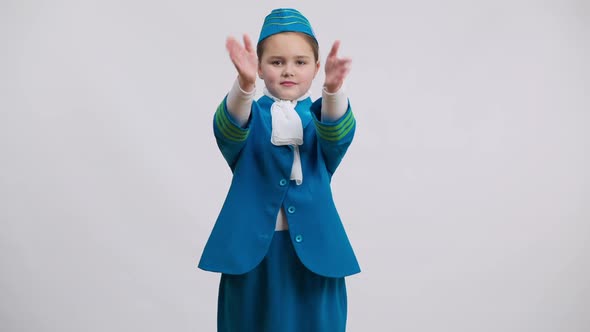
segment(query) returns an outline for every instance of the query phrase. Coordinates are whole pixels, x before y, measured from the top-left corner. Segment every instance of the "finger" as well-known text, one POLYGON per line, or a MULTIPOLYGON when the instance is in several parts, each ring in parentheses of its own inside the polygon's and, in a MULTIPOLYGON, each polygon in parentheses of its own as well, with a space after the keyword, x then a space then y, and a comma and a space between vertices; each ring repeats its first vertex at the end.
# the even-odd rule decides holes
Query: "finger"
POLYGON ((351 60, 349 59, 346 60, 348 61, 342 61, 340 67, 339 67, 336 75, 342 80, 344 80, 350 71, 351 69, 351 60))
POLYGON ((350 66, 352 62, 352 59, 350 58, 342 58, 341 57, 340 62, 343 66, 350 66))
POLYGON ((232 38, 231 36, 226 39, 226 48, 230 53, 237 47, 235 46, 239 46, 239 44, 237 40, 233 37, 232 38))
POLYGON ((338 40, 336 40, 333 45, 328 55, 329 59, 330 57, 334 57, 336 56, 340 45, 340 41, 338 40))
POLYGON ((350 63, 346 63, 348 64, 343 68, 342 75, 343 79, 348 75, 351 69, 350 63))
POLYGON ((243 38, 245 49, 250 53, 254 51, 253 44, 250 38, 247 34, 244 34, 243 38))

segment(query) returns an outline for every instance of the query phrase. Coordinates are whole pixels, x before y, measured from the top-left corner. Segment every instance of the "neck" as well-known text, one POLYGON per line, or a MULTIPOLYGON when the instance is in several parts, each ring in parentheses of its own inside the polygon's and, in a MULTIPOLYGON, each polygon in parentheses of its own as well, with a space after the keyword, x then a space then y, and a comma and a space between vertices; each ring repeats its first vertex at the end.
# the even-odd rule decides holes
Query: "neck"
POLYGON ((263 90, 264 95, 268 96, 269 97, 275 101, 285 101, 289 102, 296 103, 309 97, 310 96, 310 92, 308 92, 301 96, 295 100, 286 100, 278 98, 271 94, 265 86, 263 90))

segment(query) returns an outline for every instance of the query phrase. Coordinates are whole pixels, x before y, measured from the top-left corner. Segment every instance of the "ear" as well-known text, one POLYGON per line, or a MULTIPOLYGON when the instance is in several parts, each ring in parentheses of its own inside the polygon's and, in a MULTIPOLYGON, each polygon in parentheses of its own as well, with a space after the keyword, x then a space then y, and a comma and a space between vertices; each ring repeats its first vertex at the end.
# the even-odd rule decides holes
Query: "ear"
POLYGON ((315 73, 314 74, 314 79, 319 71, 320 67, 320 63, 319 59, 316 63, 315 73))
POLYGON ((258 65, 258 75, 260 79, 264 80, 262 73, 261 67, 262 66, 258 65))

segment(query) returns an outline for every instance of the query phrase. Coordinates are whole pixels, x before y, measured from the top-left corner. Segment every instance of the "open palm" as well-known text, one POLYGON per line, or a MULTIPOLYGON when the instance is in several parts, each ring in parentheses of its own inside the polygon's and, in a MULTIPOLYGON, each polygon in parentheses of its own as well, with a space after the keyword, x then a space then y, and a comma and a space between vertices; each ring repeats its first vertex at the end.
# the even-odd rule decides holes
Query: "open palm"
POLYGON ((251 40, 248 35, 244 35, 243 38, 244 43, 243 47, 234 37, 228 37, 226 43, 226 48, 229 53, 230 58, 238 72, 241 88, 249 90, 248 87, 251 87, 255 84, 258 67, 258 59, 251 40))
POLYGON ((340 45, 340 41, 336 40, 333 45, 330 52, 327 57, 325 67, 325 81, 324 86, 328 92, 332 93, 338 91, 342 85, 351 68, 351 64, 352 60, 349 58, 338 58, 338 50, 340 45))

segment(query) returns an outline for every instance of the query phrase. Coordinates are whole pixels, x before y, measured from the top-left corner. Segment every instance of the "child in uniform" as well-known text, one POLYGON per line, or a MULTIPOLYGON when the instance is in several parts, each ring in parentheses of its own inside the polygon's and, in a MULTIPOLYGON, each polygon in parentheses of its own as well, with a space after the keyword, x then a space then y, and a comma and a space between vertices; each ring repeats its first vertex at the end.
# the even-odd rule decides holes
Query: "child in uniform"
POLYGON ((243 46, 233 38, 227 38, 226 48, 239 75, 214 114, 213 127, 217 144, 233 174, 229 191, 200 259, 199 269, 221 273, 218 301, 218 332, 332 332, 345 331, 347 312, 347 297, 344 277, 360 272, 360 268, 334 203, 330 185, 331 179, 353 139, 356 123, 347 97, 341 87, 350 69, 351 59, 338 57, 339 41, 335 42, 327 58, 322 96, 313 103, 308 91, 320 67, 317 40, 308 19, 295 9, 282 8, 273 10, 265 18, 255 51, 249 36, 243 35, 243 46), (256 75, 265 81, 264 95, 254 101, 256 75))

